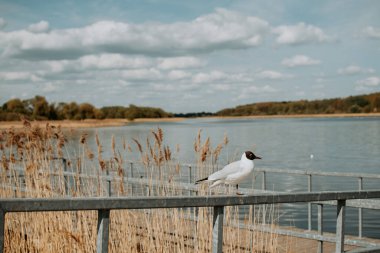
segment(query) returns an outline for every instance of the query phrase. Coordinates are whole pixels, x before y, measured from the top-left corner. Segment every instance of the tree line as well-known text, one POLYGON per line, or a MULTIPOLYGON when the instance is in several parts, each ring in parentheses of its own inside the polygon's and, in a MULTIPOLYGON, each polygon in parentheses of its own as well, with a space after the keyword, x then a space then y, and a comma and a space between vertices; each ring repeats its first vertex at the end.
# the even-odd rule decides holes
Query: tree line
POLYGON ((66 103, 62 102, 58 103, 50 103, 42 96, 35 96, 34 98, 22 100, 17 98, 9 100, 0 107, 0 121, 8 121, 19 120, 21 116, 31 120, 70 120, 124 118, 131 120, 138 118, 151 118, 180 117, 230 116, 272 115, 312 114, 356 113, 363 113, 380 112, 380 92, 364 95, 352 96, 344 98, 337 98, 307 101, 307 100, 275 102, 266 102, 241 105, 234 108, 229 108, 221 110, 215 113, 206 112, 180 113, 175 114, 167 112, 160 108, 150 107, 142 107, 131 104, 127 107, 121 106, 112 106, 97 108, 89 103, 83 103, 79 104, 75 102, 66 103))
POLYGON ((280 115, 303 114, 326 114, 349 113, 363 113, 380 112, 380 93, 374 93, 366 95, 351 96, 344 98, 339 98, 316 100, 311 101, 305 100, 294 101, 272 102, 253 103, 253 104, 240 105, 234 108, 229 108, 221 110, 215 113, 218 116, 239 116, 262 115, 280 115))
POLYGON ((118 118, 125 118, 131 120, 138 118, 154 118, 173 117, 173 115, 159 108, 149 107, 142 107, 134 105, 129 105, 129 107, 117 106, 113 106, 98 108, 89 103, 83 103, 79 104, 75 102, 66 103, 62 102, 58 103, 49 103, 44 96, 35 96, 34 98, 22 100, 18 98, 12 99, 3 104, 0 109, 0 121, 10 121, 19 120, 21 116, 31 120, 66 120, 64 119, 72 120, 95 119, 118 118))

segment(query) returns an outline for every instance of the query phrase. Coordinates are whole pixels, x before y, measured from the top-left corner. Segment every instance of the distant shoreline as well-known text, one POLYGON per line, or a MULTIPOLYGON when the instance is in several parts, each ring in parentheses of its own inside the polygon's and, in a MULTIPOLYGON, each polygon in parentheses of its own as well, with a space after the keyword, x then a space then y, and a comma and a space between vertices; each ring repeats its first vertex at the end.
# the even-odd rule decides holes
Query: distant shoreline
MULTIPOLYGON (((112 127, 125 126, 131 123, 162 122, 176 122, 185 120, 188 118, 180 118, 142 118, 131 121, 127 119, 109 119, 99 120, 95 119, 77 120, 61 120, 53 121, 49 120, 43 121, 32 121, 32 125, 37 125, 43 127, 48 123, 51 125, 57 126, 59 125, 63 128, 87 128, 108 127, 112 127)), ((200 117, 203 118, 228 119, 265 119, 288 118, 349 118, 372 117, 380 117, 380 113, 351 113, 349 114, 305 114, 283 115, 265 115, 243 116, 214 116, 200 117)), ((21 121, 0 121, 0 130, 11 128, 22 128, 23 126, 21 121)))
POLYGON ((371 117, 380 117, 380 113, 339 113, 335 114, 302 114, 280 115, 263 115, 241 116, 216 116, 204 117, 207 118, 217 118, 232 119, 236 118, 257 119, 269 119, 274 118, 272 119, 279 118, 350 118, 371 117))

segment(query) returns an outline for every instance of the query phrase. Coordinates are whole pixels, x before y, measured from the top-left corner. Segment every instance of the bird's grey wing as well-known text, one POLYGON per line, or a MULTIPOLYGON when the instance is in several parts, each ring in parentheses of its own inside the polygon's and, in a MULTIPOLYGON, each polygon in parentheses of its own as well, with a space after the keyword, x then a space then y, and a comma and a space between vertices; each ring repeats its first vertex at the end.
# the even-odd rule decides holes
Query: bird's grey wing
POLYGON ((212 174, 208 177, 208 180, 215 181, 213 180, 218 180, 226 178, 227 176, 236 172, 240 170, 240 161, 236 161, 227 165, 222 169, 212 174))

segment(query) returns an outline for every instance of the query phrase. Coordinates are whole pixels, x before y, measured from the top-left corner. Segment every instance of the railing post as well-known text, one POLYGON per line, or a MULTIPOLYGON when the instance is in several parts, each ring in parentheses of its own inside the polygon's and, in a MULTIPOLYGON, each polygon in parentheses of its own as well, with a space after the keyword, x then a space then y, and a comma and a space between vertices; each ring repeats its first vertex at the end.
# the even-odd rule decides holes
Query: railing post
MULTIPOLYGON (((188 166, 189 170, 188 183, 191 184, 192 184, 192 169, 191 165, 188 166)), ((188 192, 189 196, 193 195, 192 194, 192 192, 190 189, 188 192)))
POLYGON ((212 252, 215 253, 222 253, 223 239, 223 222, 224 210, 224 206, 216 206, 215 205, 213 214, 213 218, 212 245, 212 252))
MULTIPOLYGON (((310 231, 312 228, 312 209, 311 202, 309 202, 308 205, 308 230, 310 231)), ((308 192, 311 192, 312 190, 312 175, 310 174, 308 174, 308 192)))
POLYGON ((133 177, 133 162, 130 162, 130 168, 131 172, 130 173, 132 179, 133 177))
POLYGON ((108 185, 108 196, 112 196, 112 189, 111 191, 112 185, 110 173, 108 167, 106 171, 106 177, 107 175, 106 181, 108 185))
POLYGON ((103 210, 98 210, 98 216, 97 235, 97 253, 107 253, 108 251, 109 231, 109 224, 110 210, 106 209, 101 209, 103 210))
MULTIPOLYGON (((318 204, 318 233, 321 235, 323 235, 323 204, 318 204)), ((323 242, 321 239, 318 243, 318 253, 323 253, 323 242)))
POLYGON ((5 212, 2 210, 0 210, 0 253, 2 253, 4 252, 5 236, 5 212))
MULTIPOLYGON (((362 226, 363 228, 362 222, 363 216, 362 212, 362 208, 360 206, 358 209, 358 237, 361 238, 362 236, 362 226)), ((364 178, 360 177, 358 178, 359 190, 360 191, 364 190, 363 189, 363 179, 364 178)))
MULTIPOLYGON (((262 190, 266 190, 267 189, 266 182, 266 173, 265 171, 261 172, 263 173, 262 176, 262 190)), ((262 222, 261 220, 262 224, 264 224, 265 226, 266 222, 266 211, 263 211, 266 209, 266 205, 262 205, 263 210, 262 213, 262 222)))
POLYGON ((337 213, 336 232, 336 253, 343 253, 344 251, 344 228, 345 210, 346 200, 338 200, 337 203, 337 213))
POLYGON ((263 173, 262 178, 262 190, 266 190, 266 172, 265 171, 261 172, 263 173))
POLYGON ((67 197, 69 194, 69 177, 66 175, 65 175, 67 171, 67 163, 66 158, 62 158, 63 167, 64 181, 65 193, 67 197))
POLYGON ((110 194, 108 194, 110 198, 112 195, 112 183, 110 178, 108 181, 108 192, 110 194))
MULTIPOLYGON (((133 178, 133 162, 130 162, 130 177, 133 178)), ((134 191, 133 190, 133 184, 131 184, 131 195, 133 196, 134 191)))

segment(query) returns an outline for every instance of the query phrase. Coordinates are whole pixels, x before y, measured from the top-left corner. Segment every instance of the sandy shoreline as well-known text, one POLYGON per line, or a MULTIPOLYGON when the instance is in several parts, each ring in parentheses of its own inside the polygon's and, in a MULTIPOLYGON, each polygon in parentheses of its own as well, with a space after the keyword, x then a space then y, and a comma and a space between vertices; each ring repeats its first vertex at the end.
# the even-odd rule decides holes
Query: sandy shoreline
MULTIPOLYGON (((151 118, 147 119, 136 119, 133 121, 126 119, 110 119, 98 120, 94 119, 78 120, 67 120, 45 121, 31 121, 32 125, 36 125, 41 127, 45 127, 48 122, 51 125, 57 126, 59 125, 63 128, 86 128, 109 127, 114 127, 123 126, 127 125, 131 123, 156 122, 173 122, 183 120, 183 118, 151 118)), ((17 129, 23 127, 22 121, 0 121, 0 129, 7 129, 12 127, 17 129)))
MULTIPOLYGON (((127 125, 131 123, 160 122, 176 122, 181 121, 187 118, 145 118, 143 119, 136 119, 133 121, 126 119, 107 119, 101 120, 91 119, 75 121, 76 120, 68 120, 46 121, 32 121, 32 125, 37 125, 43 127, 48 123, 52 125, 58 126, 59 125, 63 128, 87 128, 108 127, 112 127, 123 126, 127 125)), ((204 117, 204 118, 229 119, 265 119, 288 118, 340 118, 347 117, 345 118, 354 117, 356 118, 361 117, 380 117, 380 113, 361 113, 359 114, 310 114, 288 115, 270 115, 248 116, 227 116, 223 117, 217 116, 204 117)), ((16 128, 20 128, 23 126, 21 121, 0 121, 0 129, 16 128)))

